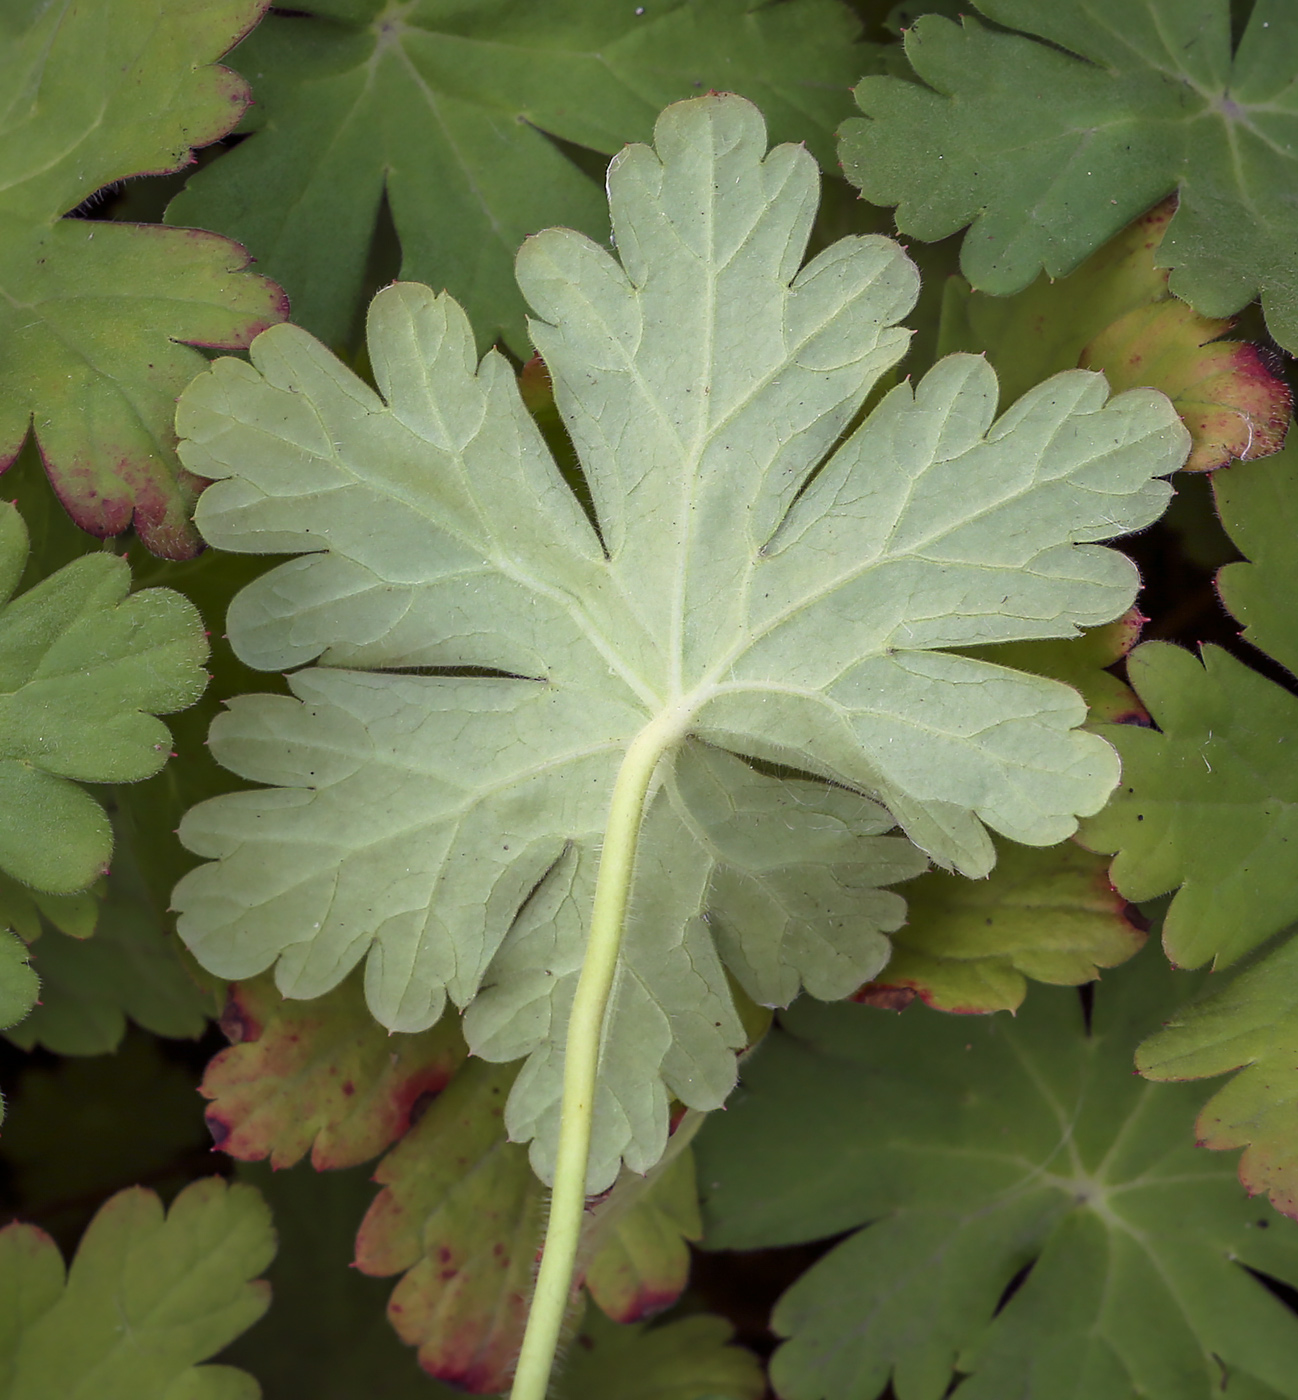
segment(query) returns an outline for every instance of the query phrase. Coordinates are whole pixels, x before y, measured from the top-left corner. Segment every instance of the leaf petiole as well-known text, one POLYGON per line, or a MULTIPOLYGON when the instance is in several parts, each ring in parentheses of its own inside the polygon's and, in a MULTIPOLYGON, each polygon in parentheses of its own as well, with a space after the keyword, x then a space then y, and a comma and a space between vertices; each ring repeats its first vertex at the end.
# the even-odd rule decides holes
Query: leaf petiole
POLYGON ((613 787, 595 888, 589 937, 566 1034, 562 1105, 554 1179, 542 1255, 510 1400, 545 1400, 563 1321, 568 1307, 585 1212, 587 1173, 598 1068, 605 1016, 619 957, 636 855, 650 784, 660 759, 682 739, 693 716, 693 706, 678 705, 659 715, 638 734, 627 750, 613 787))

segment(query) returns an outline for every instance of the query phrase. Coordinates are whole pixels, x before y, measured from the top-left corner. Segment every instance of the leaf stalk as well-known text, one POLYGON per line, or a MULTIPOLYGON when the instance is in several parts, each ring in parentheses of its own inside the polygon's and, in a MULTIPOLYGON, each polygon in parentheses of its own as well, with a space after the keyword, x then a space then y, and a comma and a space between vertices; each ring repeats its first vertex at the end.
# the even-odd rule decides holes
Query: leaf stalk
POLYGON ((694 710, 683 705, 667 710, 642 730, 628 748, 613 787, 598 870, 587 946, 570 1014, 565 1044, 563 1090, 554 1179, 541 1261, 509 1400, 545 1400, 571 1290, 586 1208, 586 1183, 599 1062, 607 1007, 617 967, 632 882, 636 853, 651 781, 661 757, 682 739, 694 710))

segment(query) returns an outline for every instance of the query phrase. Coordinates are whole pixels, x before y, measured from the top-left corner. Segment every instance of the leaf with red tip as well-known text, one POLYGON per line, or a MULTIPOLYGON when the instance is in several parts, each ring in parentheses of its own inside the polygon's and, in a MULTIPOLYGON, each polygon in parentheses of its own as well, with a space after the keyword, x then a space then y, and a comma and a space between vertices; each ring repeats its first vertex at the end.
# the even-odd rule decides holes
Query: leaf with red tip
POLYGON ((358 1233, 356 1267, 373 1276, 407 1271, 391 1296, 387 1314, 402 1341, 418 1347, 419 1363, 431 1375, 473 1393, 496 1394, 508 1387, 521 1341, 541 1232, 543 1188, 530 1169, 526 1147, 506 1141, 503 1108, 518 1067, 471 1060, 379 1167, 374 1178, 385 1187, 367 1213, 358 1233))
POLYGON ((916 994, 938 1010, 975 1013, 1017 1009, 1025 997, 1028 979, 1060 986, 1091 982, 1102 969, 1120 964, 1140 950, 1145 936, 1126 902, 1109 884, 1106 860, 1068 842, 1046 849, 1001 844, 997 866, 985 881, 971 881, 935 869, 907 885, 908 924, 893 936, 893 956, 877 980, 858 992, 854 1000, 898 1010, 916 994))
POLYGON ((1191 434, 1192 446, 1184 471, 1211 471, 1235 461, 1270 456, 1282 447, 1293 397, 1277 367, 1253 344, 1217 340, 1233 323, 1204 317, 1182 302, 1167 297, 1122 316, 1087 345, 1079 361, 1081 367, 1103 371, 1114 393, 1149 384, 1167 394, 1191 434))
POLYGON ((405 1133, 416 1111, 451 1080, 465 1053, 457 1022, 447 1017, 434 1029, 418 1034, 388 1034, 369 1014, 355 977, 316 1001, 283 999, 269 975, 231 985, 220 1025, 234 1044, 210 1061, 200 1091, 213 1101, 206 1114, 217 1146, 242 1161, 268 1158, 276 1169, 293 1165, 308 1152, 317 1171, 354 1165, 374 1157, 405 1133))
POLYGON ((985 351, 1000 379, 1003 405, 1059 370, 1078 367, 1104 372, 1114 393, 1145 385, 1166 392, 1191 435, 1193 446, 1185 470, 1212 471, 1234 460, 1265 457, 1281 448, 1293 398, 1280 370, 1253 344, 1220 340, 1234 322, 1201 315, 1169 292, 1167 270, 1155 265, 1166 229, 1177 209, 1170 199, 1135 221, 1068 276, 1054 281, 1044 276, 1020 294, 1006 298, 971 291, 961 278, 951 279, 943 309, 942 350, 985 351))
POLYGON ((1139 1047, 1136 1066, 1145 1077, 1158 1081, 1190 1080, 1240 1071, 1205 1104, 1195 1126, 1200 1145, 1216 1150, 1245 1149, 1239 1163, 1239 1178, 1251 1194, 1269 1193, 1272 1204, 1286 1215, 1298 1218, 1298 1105, 1295 1101, 1293 1069, 1298 1043, 1298 939, 1291 938, 1270 955, 1205 999, 1181 1009, 1162 1031, 1139 1047))
POLYGON ((693 1154, 689 1142, 704 1116, 692 1113, 690 1128, 678 1127, 662 1160, 645 1177, 626 1171, 607 1199, 591 1210, 590 1243, 595 1253, 585 1272, 585 1285, 602 1312, 618 1323, 633 1323, 652 1317, 677 1301, 688 1281, 690 1260, 687 1242, 701 1238, 702 1230, 693 1154))
POLYGON ((214 0, 198 8, 182 0, 98 0, 94 5, 25 7, 0 18, 0 90, 13 96, 0 119, 0 367, 0 472, 12 464, 32 428, 55 489, 79 526, 103 537, 134 526, 149 549, 165 557, 187 558, 200 548, 189 518, 201 482, 179 466, 173 422, 175 397, 207 361, 194 345, 238 349, 288 313, 284 294, 273 282, 247 272, 248 256, 238 244, 213 233, 62 217, 102 187, 133 175, 176 170, 191 161, 191 149, 218 140, 234 126, 250 99, 243 80, 212 62, 259 20, 267 0, 214 0))

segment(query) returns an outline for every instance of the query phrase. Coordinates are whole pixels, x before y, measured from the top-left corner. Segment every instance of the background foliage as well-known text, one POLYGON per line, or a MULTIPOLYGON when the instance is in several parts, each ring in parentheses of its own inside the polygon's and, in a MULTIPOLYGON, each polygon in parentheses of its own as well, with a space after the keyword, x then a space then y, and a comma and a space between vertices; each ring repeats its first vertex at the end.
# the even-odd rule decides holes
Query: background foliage
MULTIPOLYGON (((707 1119, 674 1103, 667 1155, 644 1176, 625 1170, 589 1216, 558 1394, 573 1400, 930 1400, 992 1396, 1294 1396, 1298 1124, 1295 1108, 1298 741, 1297 448, 1284 448, 1298 323, 1297 18, 1286 0, 979 0, 976 5, 733 0, 491 2, 334 0, 267 12, 264 0, 0 1, 0 448, 7 498, 0 515, 0 1078, 6 1093, 0 1188, 0 1398, 235 1400, 497 1393, 508 1384, 535 1261, 544 1191, 503 1122, 519 1066, 469 1058, 457 1017, 385 1030, 368 1011, 358 972, 286 1002, 268 974, 216 978, 176 938, 171 890, 196 861, 172 834, 194 803, 249 787, 206 749, 208 725, 234 695, 287 706, 281 676, 321 650, 236 655, 224 635, 230 599, 304 543, 257 523, 256 556, 201 549, 193 508, 214 464, 179 461, 173 402, 219 350, 241 352, 268 326, 290 318, 373 386, 363 318, 373 292, 397 276, 453 293, 482 352, 494 345, 570 484, 585 484, 527 329, 512 259, 523 239, 556 224, 609 243, 603 169, 625 142, 648 140, 663 105, 717 88, 760 106, 774 142, 803 142, 825 175, 811 255, 843 236, 900 232, 923 277, 909 348, 874 398, 953 351, 985 356, 999 377, 1000 411, 1059 370, 1102 370, 1113 390, 1161 389, 1189 432, 1191 454, 1167 516, 1124 546, 1142 571, 1138 610, 1073 642, 943 638, 965 658, 1072 684, 1123 761, 1123 787, 1073 842, 1038 848, 1002 841, 987 880, 930 870, 900 886, 909 912, 846 1002, 767 1010, 792 995, 736 968, 734 1045, 753 1046, 729 1113, 707 1119)), ((848 881, 843 915, 868 942, 891 925, 869 880, 848 881)))

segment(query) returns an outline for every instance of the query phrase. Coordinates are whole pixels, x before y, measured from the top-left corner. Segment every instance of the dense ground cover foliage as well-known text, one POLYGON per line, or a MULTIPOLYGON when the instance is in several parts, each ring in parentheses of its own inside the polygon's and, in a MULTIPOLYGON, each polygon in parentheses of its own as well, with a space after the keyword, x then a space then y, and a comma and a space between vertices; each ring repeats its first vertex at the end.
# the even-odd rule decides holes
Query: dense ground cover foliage
POLYGON ((1298 1397, 1297 844, 1298 446, 1286 445, 1298 335, 1298 20, 1285 0, 995 0, 891 6, 881 1, 323 0, 273 11, 261 0, 0 0, 0 758, 0 1400, 339 1400, 510 1393, 517 1400, 962 1400, 1298 1397))

